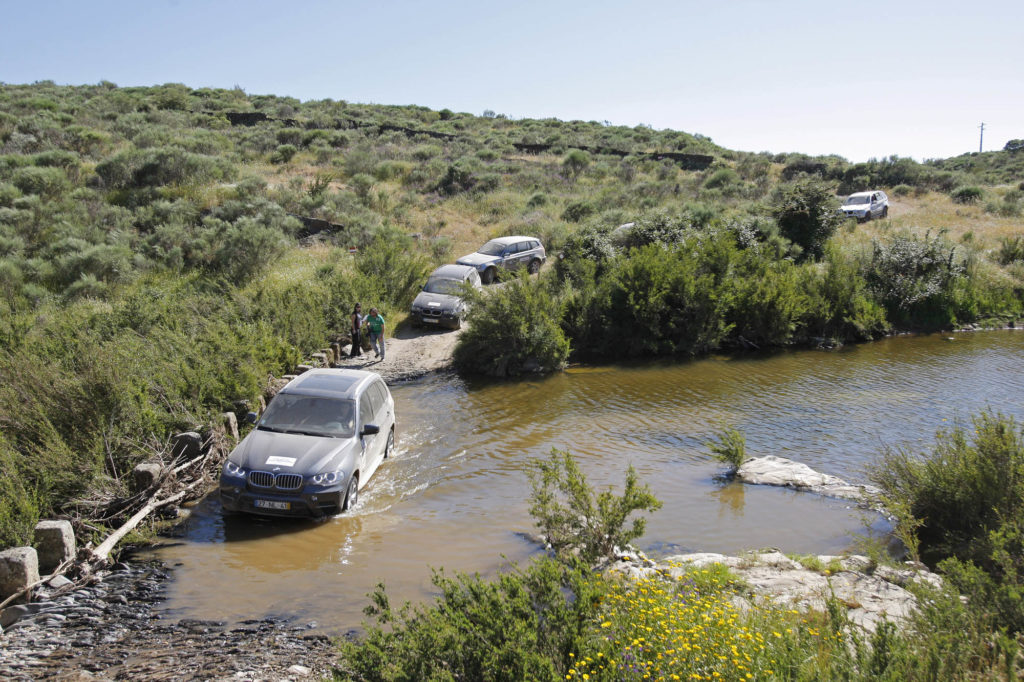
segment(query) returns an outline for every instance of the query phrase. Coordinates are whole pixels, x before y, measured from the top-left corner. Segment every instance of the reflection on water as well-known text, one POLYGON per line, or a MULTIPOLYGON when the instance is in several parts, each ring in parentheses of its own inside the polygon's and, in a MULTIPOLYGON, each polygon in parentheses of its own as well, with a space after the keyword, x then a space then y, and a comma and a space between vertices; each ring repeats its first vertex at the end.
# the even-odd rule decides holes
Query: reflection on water
POLYGON ((749 454, 786 456, 852 481, 864 481, 864 468, 884 444, 927 445, 936 431, 989 406, 1020 417, 1024 411, 1022 334, 1010 331, 947 336, 899 337, 836 352, 792 352, 769 357, 711 358, 693 362, 573 369, 551 377, 519 382, 469 384, 449 376, 396 387, 399 447, 368 484, 356 512, 319 522, 223 517, 215 497, 202 501, 183 530, 184 541, 157 552, 169 564, 180 564, 167 608, 169 615, 232 620, 291 614, 335 632, 359 625, 367 593, 383 581, 395 603, 429 595, 431 567, 491 574, 508 561, 524 561, 539 551, 526 538, 534 527, 527 512, 528 482, 524 470, 531 458, 546 456, 553 446, 572 451, 595 486, 619 486, 629 462, 665 505, 651 519, 639 545, 658 555, 688 550, 732 552, 771 546, 787 552, 835 553, 847 548, 862 526, 861 514, 843 502, 787 490, 719 481, 722 466, 711 459, 705 444, 726 423, 745 434, 749 454))

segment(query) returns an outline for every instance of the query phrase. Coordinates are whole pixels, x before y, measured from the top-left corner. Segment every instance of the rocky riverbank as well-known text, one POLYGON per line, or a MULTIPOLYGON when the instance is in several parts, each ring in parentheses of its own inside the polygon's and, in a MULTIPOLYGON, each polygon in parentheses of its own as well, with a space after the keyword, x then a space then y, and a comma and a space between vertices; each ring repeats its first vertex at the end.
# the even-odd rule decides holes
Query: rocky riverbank
POLYGON ((311 631, 316 624, 269 620, 253 620, 229 626, 221 621, 178 620, 163 616, 153 608, 163 600, 163 589, 170 576, 167 570, 155 564, 122 564, 98 573, 89 585, 51 600, 52 587, 37 589, 36 601, 4 610, 0 642, 0 680, 293 680, 318 679, 330 672, 336 650, 328 636, 311 631))
POLYGON ((739 557, 710 553, 696 553, 671 556, 654 562, 638 553, 625 553, 608 569, 637 580, 659 575, 678 579, 685 571, 714 564, 724 565, 741 580, 745 588, 743 596, 737 598, 740 608, 748 608, 759 601, 770 602, 778 606, 803 611, 825 611, 829 600, 834 599, 844 606, 849 623, 871 633, 884 619, 901 626, 917 606, 917 597, 906 588, 913 583, 923 583, 938 588, 942 585, 941 578, 919 564, 907 563, 898 567, 876 566, 866 557, 857 555, 845 556, 823 555, 793 559, 775 550, 748 553, 739 557))

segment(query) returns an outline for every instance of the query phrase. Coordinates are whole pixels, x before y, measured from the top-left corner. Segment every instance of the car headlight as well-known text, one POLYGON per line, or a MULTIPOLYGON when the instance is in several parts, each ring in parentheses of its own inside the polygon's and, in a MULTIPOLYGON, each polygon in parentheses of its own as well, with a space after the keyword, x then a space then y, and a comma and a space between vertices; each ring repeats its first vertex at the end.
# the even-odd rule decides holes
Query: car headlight
POLYGON ((223 467, 223 474, 230 476, 244 478, 246 474, 245 469, 229 460, 226 460, 223 467))
POLYGON ((337 471, 324 472, 314 475, 310 478, 311 482, 316 485, 333 485, 345 479, 345 473, 342 469, 337 471))

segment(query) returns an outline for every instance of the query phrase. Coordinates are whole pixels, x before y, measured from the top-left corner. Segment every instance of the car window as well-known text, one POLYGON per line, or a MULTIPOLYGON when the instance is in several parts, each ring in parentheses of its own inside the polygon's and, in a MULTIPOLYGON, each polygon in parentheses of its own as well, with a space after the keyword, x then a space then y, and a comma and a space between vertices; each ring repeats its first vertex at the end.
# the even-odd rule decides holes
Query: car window
POLYGON ((353 416, 354 406, 353 401, 313 396, 279 393, 271 402, 258 423, 256 428, 269 431, 333 437, 352 437, 354 430, 354 421, 353 416))
POLYGON ((359 403, 359 419, 360 431, 367 423, 373 423, 374 419, 374 413, 369 391, 365 391, 360 398, 359 403))
POLYGON ((387 390, 382 382, 376 381, 371 388, 377 396, 379 408, 375 402, 375 408, 382 411, 379 412, 380 418, 383 418, 383 407, 387 405, 387 396, 388 398, 387 390))
POLYGON ((382 412, 383 398, 380 390, 376 382, 368 386, 366 393, 369 395, 374 417, 371 421, 377 422, 382 412))
POLYGON ((455 295, 459 293, 461 285, 461 281, 451 279, 431 278, 424 287, 424 291, 431 293, 455 295))
POLYGON ((530 242, 526 241, 518 244, 519 252, 527 252, 532 248, 530 242))
POLYGON ((479 249, 479 253, 486 255, 497 256, 503 253, 505 248, 503 244, 495 240, 492 240, 479 249))
POLYGON ((536 249, 540 248, 540 244, 539 241, 533 240, 535 241, 530 242, 529 247, 531 249, 536 249))

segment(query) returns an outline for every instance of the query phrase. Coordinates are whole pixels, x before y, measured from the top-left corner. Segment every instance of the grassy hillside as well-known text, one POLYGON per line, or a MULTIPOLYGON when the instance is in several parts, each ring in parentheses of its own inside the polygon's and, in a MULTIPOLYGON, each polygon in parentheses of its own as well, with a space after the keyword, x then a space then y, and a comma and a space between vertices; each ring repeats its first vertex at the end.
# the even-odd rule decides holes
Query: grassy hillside
POLYGON ((1024 273, 1021 174, 1015 157, 973 165, 920 164, 897 157, 855 165, 835 157, 757 154, 726 150, 699 134, 579 121, 537 120, 326 100, 316 102, 174 85, 121 89, 110 83, 69 88, 47 83, 0 86, 0 465, 12 475, 0 481, 0 544, 22 541, 40 513, 75 513, 76 499, 102 488, 118 493, 133 463, 162 451, 169 432, 202 426, 240 399, 254 399, 266 382, 342 329, 354 300, 379 305, 391 320, 401 319, 426 272, 498 234, 541 236, 556 265, 481 302, 459 353, 463 371, 506 374, 559 366, 569 358, 605 360, 871 338, 893 328, 941 328, 987 318, 1010 319, 1021 314, 1024 273), (893 196, 892 219, 860 226, 836 220, 837 193, 882 186, 893 196), (485 318, 501 308, 529 311, 522 325, 487 326, 485 318), (631 344, 609 346, 606 339, 627 337, 631 344), (635 228, 612 235, 613 228, 631 221, 635 228))

